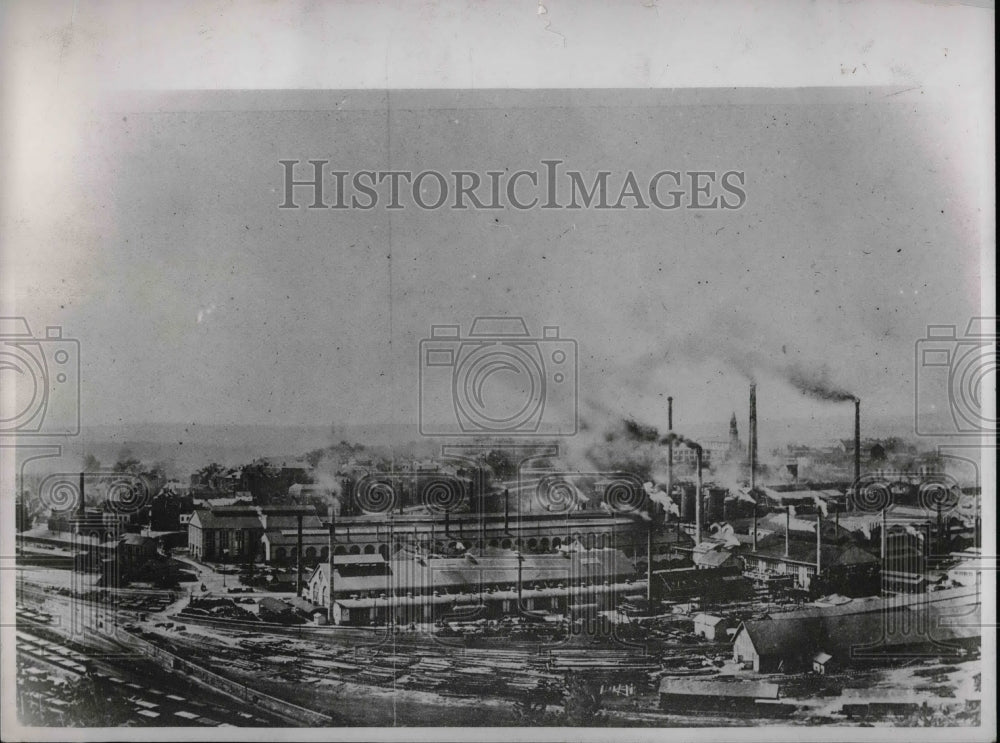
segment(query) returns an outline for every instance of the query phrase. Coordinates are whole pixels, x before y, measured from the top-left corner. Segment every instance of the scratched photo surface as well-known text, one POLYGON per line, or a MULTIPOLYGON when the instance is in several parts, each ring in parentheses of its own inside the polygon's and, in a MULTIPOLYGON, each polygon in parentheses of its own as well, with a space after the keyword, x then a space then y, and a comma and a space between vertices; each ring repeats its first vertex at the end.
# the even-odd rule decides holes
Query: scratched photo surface
MULTIPOLYGON (((274 727, 309 735, 401 734, 398 728, 506 728, 514 736, 663 735, 662 728, 721 740, 866 738, 875 727, 918 740, 995 737, 994 501, 996 324, 984 286, 993 284, 992 119, 916 85, 852 84, 779 87, 399 86, 384 83, 326 89, 141 89, 102 91, 69 126, 44 117, 66 159, 59 183, 30 179, 31 199, 3 184, 12 248, 1 253, 5 296, 1 320, 5 737, 94 736, 252 737, 274 727)), ((24 173, 46 152, 20 148, 9 172, 24 173)))

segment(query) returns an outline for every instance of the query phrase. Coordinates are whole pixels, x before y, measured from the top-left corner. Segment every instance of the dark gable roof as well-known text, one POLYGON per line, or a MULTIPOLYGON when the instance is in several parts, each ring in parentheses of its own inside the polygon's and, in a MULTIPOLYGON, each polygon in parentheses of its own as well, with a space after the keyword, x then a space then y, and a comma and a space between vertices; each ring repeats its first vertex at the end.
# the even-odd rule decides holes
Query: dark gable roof
POLYGON ((155 546, 157 542, 155 538, 138 534, 130 533, 120 536, 119 542, 135 546, 155 546))
POLYGON ((930 605, 891 612, 872 612, 856 614, 828 614, 809 617, 768 619, 743 622, 742 629, 747 632, 758 654, 762 656, 791 657, 820 650, 849 655, 870 647, 874 653, 878 647, 896 647, 926 644, 931 642, 942 643, 981 636, 981 613, 978 607, 971 611, 969 607, 957 608, 930 605))
POLYGON ((297 518, 300 513, 303 517, 303 529, 315 529, 323 527, 314 506, 290 505, 268 506, 238 505, 227 505, 195 509, 197 524, 206 529, 263 529, 261 515, 266 516, 268 529, 297 529, 297 518))
POLYGON ((755 649, 760 656, 782 656, 793 654, 804 646, 814 647, 820 638, 821 622, 816 616, 797 619, 752 620, 744 622, 743 627, 751 640, 755 649))

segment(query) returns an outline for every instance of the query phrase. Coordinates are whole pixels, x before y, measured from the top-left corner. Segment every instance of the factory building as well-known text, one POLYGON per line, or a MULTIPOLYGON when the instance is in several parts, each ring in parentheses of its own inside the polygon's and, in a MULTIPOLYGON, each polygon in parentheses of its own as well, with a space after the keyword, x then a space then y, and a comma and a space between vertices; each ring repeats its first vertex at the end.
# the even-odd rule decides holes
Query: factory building
POLYGON ((243 506, 235 505, 196 510, 188 523, 188 546, 191 556, 197 560, 245 562, 252 556, 255 560, 260 558, 263 536, 268 535, 271 544, 285 532, 297 532, 300 517, 303 529, 313 530, 322 529, 322 524, 313 506, 243 506))
POLYGON ((844 595, 871 595, 879 592, 880 561, 874 555, 853 545, 817 544, 816 537, 793 534, 786 538, 785 534, 773 534, 757 541, 757 547, 743 557, 746 576, 760 583, 790 583, 793 589, 818 593, 840 593, 844 595))
POLYGON ((379 555, 357 556, 333 556, 332 592, 329 563, 320 563, 309 576, 306 595, 315 605, 328 607, 333 623, 349 625, 426 622, 447 618, 459 620, 501 616, 525 611, 564 614, 589 610, 593 613, 613 609, 628 595, 645 594, 645 583, 639 579, 634 563, 617 549, 570 549, 553 554, 526 554, 502 549, 471 551, 460 557, 432 557, 405 549, 387 560, 379 555))

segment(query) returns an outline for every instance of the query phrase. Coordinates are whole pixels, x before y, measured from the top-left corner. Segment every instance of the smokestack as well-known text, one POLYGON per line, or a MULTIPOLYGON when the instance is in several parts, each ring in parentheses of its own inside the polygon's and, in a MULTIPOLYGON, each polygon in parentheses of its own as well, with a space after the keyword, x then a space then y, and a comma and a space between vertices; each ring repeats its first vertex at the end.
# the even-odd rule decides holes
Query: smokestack
POLYGON ((817 508, 816 527, 816 572, 817 578, 820 574, 822 565, 821 560, 821 555, 822 539, 821 535, 822 523, 821 519, 822 515, 821 511, 817 508))
POLYGON ((335 515, 331 514, 329 527, 328 546, 328 578, 329 590, 328 594, 329 602, 329 619, 332 624, 334 621, 333 605, 334 603, 335 578, 335 564, 334 551, 335 539, 336 519, 335 515))
POLYGON ((790 516, 791 510, 790 506, 786 506, 786 521, 785 544, 785 548, 784 555, 786 558, 789 557, 790 551, 789 552, 790 543, 789 545, 790 531, 790 516))
POLYGON ((861 475, 861 451, 860 406, 860 399, 854 398, 855 410, 854 437, 855 450, 854 451, 854 480, 855 484, 859 483, 861 475))
POLYGON ((756 384, 752 383, 750 387, 749 414, 749 447, 750 481, 752 491, 756 489, 756 476, 758 445, 757 440, 757 409, 756 384))
POLYGON ((754 501, 753 508, 753 527, 752 540, 752 551, 755 552, 757 551, 757 508, 756 501, 754 501))
POLYGON ((505 488, 504 493, 504 532, 506 533, 509 529, 509 489, 505 488))
POLYGON ((648 608, 652 613, 652 587, 653 569, 652 564, 653 560, 652 551, 652 529, 653 531, 652 520, 647 526, 647 588, 646 595, 648 608))
POLYGON ((78 516, 83 517, 85 514, 85 474, 81 471, 79 474, 79 500, 77 510, 78 516))
POLYGON ((702 460, 703 449, 698 445, 695 449, 696 456, 697 478, 695 501, 695 519, 696 523, 695 536, 695 541, 696 545, 700 544, 701 538, 701 520, 702 498, 703 473, 702 460))
MULTIPOLYGON (((668 443, 668 463, 667 494, 668 498, 672 497, 673 473, 673 441, 671 438, 668 443)), ((673 433, 673 397, 668 395, 668 434, 673 433)))
POLYGON ((937 503, 936 526, 936 534, 938 554, 943 554, 945 544, 945 540, 943 532, 942 519, 942 507, 941 503, 937 503))
POLYGON ((297 515, 297 552, 296 575, 296 595, 301 598, 302 594, 302 563, 303 541, 303 517, 301 513, 297 515))
POLYGON ((880 552, 882 563, 882 569, 885 570, 885 562, 887 558, 887 520, 886 509, 882 508, 882 513, 881 540, 880 552))

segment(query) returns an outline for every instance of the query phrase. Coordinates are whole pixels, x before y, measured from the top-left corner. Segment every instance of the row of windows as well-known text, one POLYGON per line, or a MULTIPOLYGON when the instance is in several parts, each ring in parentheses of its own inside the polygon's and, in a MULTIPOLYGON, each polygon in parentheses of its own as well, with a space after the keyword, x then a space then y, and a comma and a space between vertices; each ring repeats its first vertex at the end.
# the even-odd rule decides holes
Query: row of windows
MULTIPOLYGON (((387 545, 364 544, 354 544, 349 546, 339 545, 334 548, 334 555, 373 555, 378 554, 387 560, 389 553, 387 545)), ((546 538, 538 539, 531 538, 525 541, 524 546, 531 551, 546 552, 558 549, 563 545, 562 540, 557 537, 550 540, 546 538)), ((328 559, 328 547, 323 547, 318 550, 311 546, 304 549, 304 559, 308 561, 317 559, 324 560, 328 559)), ((295 560, 298 554, 295 547, 289 548, 279 547, 274 550, 274 559, 278 561, 295 560)), ((502 539, 487 540, 487 547, 510 549, 520 545, 521 540, 502 539)), ((627 557, 645 556, 645 550, 634 550, 627 544, 618 546, 627 557)), ((437 551, 458 550, 458 543, 437 541, 434 546, 437 551)), ((655 554, 662 557, 671 553, 672 549, 667 545, 659 545, 653 549, 655 554)), ((462 546, 480 548, 482 540, 470 540, 462 546)), ((393 545, 393 555, 403 549, 405 543, 397 541, 393 545)), ((603 540, 599 540, 597 546, 615 546, 610 544, 602 544, 603 540)))

